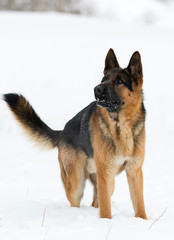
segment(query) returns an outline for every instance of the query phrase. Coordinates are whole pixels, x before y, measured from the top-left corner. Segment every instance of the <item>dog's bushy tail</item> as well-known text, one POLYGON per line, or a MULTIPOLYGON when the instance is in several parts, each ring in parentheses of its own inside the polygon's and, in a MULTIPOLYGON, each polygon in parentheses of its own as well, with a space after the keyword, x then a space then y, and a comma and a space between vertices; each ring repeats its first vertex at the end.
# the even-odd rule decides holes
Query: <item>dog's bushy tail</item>
POLYGON ((48 127, 40 118, 27 100, 21 95, 19 95, 15 93, 8 93, 10 94, 5 94, 4 93, 3 98, 7 103, 10 109, 14 115, 17 120, 29 136, 37 143, 38 143, 44 147, 51 148, 59 147, 58 146, 59 140, 59 136, 61 132, 62 131, 55 131, 48 127))

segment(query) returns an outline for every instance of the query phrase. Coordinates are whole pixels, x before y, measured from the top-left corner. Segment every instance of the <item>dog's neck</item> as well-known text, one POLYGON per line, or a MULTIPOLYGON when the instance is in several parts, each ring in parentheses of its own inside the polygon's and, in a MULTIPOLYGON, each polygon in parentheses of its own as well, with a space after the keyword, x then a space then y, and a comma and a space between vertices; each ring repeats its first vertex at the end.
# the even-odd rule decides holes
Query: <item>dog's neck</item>
POLYGON ((111 119, 112 120, 117 123, 119 122, 119 113, 117 112, 108 112, 109 115, 111 119))
POLYGON ((142 102, 138 104, 137 105, 136 107, 132 109, 128 109, 128 112, 122 111, 115 112, 111 112, 104 108, 99 108, 98 110, 101 115, 105 118, 105 120, 112 125, 116 125, 118 127, 122 126, 122 124, 134 124, 134 123, 137 119, 141 113, 140 109, 142 104, 142 102), (129 111, 132 110, 134 111, 129 111))

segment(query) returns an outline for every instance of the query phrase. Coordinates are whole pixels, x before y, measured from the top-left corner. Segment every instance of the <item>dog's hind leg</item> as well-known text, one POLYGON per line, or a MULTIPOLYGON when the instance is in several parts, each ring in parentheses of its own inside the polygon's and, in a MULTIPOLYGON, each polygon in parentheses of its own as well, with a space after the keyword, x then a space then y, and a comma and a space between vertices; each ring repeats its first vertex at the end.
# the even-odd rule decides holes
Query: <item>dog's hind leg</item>
POLYGON ((70 203, 71 207, 80 207, 80 202, 83 196, 84 189, 85 183, 85 179, 84 174, 83 172, 79 173, 78 171, 74 170, 73 171, 73 172, 67 176, 66 186, 65 191, 66 189, 66 195, 70 203))
POLYGON ((96 208, 98 208, 98 201, 97 186, 97 181, 96 174, 94 173, 92 174, 90 174, 89 177, 90 180, 93 185, 94 188, 93 201, 91 205, 96 208))
POLYGON ((80 207, 80 202, 83 196, 84 189, 85 183, 85 179, 86 179, 84 170, 86 157, 82 154, 77 152, 73 149, 68 149, 63 148, 65 149, 60 149, 59 154, 59 160, 61 171, 61 175, 64 185, 66 193, 66 195, 70 203, 71 207, 80 207))

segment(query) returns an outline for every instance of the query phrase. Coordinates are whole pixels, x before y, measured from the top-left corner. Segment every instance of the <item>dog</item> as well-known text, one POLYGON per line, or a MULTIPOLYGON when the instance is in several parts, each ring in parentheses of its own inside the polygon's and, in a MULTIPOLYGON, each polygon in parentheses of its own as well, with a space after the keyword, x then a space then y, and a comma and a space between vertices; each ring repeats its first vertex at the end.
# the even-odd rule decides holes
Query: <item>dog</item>
POLYGON ((94 191, 92 206, 99 207, 99 212, 100 218, 112 218, 111 211, 111 195, 113 194, 115 186, 115 176, 125 170, 126 172, 131 197, 136 217, 147 219, 145 211, 143 192, 143 180, 142 165, 144 160, 145 150, 145 117, 146 113, 143 101, 143 92, 142 88, 143 82, 143 78, 141 58, 140 54, 136 51, 132 56, 127 67, 123 68, 120 67, 113 49, 109 49, 105 60, 104 75, 100 84, 94 88, 95 101, 91 103, 68 122, 62 131, 56 131, 51 129, 41 120, 28 101, 21 95, 14 93, 4 94, 4 99, 17 120, 32 139, 43 146, 50 148, 58 148, 58 156, 61 172, 61 176, 67 197, 72 207, 80 207, 80 202, 82 198, 86 179, 89 179, 93 185, 94 191))

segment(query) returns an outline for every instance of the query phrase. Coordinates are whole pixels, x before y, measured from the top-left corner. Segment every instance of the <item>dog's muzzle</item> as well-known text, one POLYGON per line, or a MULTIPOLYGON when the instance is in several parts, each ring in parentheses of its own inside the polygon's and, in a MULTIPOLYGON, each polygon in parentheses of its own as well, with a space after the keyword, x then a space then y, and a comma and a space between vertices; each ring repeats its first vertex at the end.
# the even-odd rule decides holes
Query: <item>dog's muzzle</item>
POLYGON ((121 101, 119 97, 117 96, 115 92, 111 94, 111 90, 110 92, 105 86, 100 84, 101 85, 96 86, 94 89, 94 94, 97 101, 97 105, 101 107, 106 108, 110 111, 117 111, 118 107, 121 105, 121 101))

